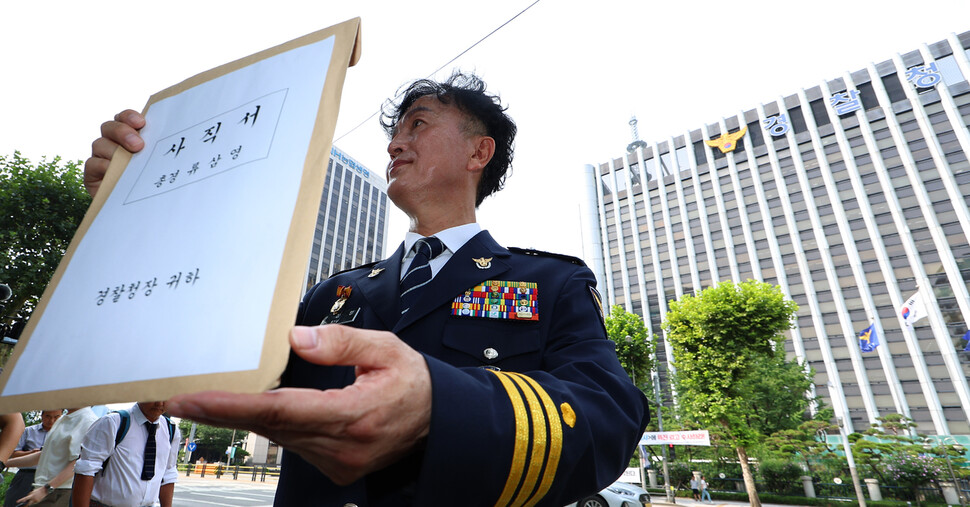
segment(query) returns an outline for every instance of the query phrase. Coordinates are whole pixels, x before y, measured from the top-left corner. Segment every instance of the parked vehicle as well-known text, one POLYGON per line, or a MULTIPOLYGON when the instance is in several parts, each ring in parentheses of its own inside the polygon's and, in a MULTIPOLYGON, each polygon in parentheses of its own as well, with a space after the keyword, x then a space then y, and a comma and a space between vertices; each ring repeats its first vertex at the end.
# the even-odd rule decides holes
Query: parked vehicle
POLYGON ((597 494, 586 498, 576 503, 571 504, 566 507, 651 507, 651 499, 649 493, 640 487, 636 485, 620 481, 619 480, 601 491, 597 494))

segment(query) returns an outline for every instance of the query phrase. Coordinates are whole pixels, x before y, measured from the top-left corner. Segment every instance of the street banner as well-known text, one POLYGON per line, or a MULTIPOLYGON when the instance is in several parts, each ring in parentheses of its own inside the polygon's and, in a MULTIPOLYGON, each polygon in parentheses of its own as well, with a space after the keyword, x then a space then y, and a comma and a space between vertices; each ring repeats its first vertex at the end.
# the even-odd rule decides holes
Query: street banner
POLYGON ((659 444, 682 445, 710 446, 710 439, 708 430, 693 430, 689 431, 653 432, 645 432, 642 437, 640 443, 642 445, 655 445, 659 444))
POLYGON ((642 483, 641 474, 641 469, 637 467, 629 467, 624 470, 623 474, 616 480, 632 484, 639 485, 642 483))

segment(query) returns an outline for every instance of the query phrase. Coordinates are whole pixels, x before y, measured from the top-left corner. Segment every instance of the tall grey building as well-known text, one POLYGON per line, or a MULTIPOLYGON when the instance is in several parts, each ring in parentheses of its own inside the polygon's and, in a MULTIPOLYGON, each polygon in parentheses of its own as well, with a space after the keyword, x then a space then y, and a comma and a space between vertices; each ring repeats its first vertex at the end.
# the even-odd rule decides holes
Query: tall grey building
POLYGON ((389 212, 388 205, 387 186, 382 174, 371 171, 334 146, 331 151, 326 179, 319 210, 307 272, 306 289, 337 272, 370 262, 383 259, 389 212))
POLYGON ((970 315, 970 205, 970 133, 967 128, 970 117, 970 31, 788 94, 659 142, 631 144, 629 152, 605 163, 586 166, 588 189, 585 214, 588 260, 610 302, 640 315, 657 338, 663 385, 672 354, 660 328, 670 301, 711 286, 720 280, 760 280, 777 285, 801 307, 785 346, 789 355, 808 362, 816 371, 814 390, 846 420, 849 431, 863 431, 884 414, 899 413, 916 420, 920 433, 957 436, 966 445, 970 440, 970 353, 964 351, 970 315), (859 333, 871 326, 870 340, 860 342, 859 333), (913 312, 924 309, 926 317, 912 322, 913 312))

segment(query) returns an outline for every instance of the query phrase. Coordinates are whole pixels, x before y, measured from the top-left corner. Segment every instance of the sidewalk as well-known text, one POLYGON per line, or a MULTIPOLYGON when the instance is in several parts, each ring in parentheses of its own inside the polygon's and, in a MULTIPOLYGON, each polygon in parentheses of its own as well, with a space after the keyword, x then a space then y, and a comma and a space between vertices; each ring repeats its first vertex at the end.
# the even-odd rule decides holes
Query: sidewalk
MULTIPOLYGON (((703 503, 695 501, 690 498, 678 497, 676 500, 676 506, 681 507, 726 507, 749 506, 749 502, 745 501, 738 501, 714 499, 712 503, 703 503)), ((655 494, 651 493, 652 505, 657 506, 672 506, 672 503, 668 503, 662 493, 655 494)), ((782 504, 762 503, 762 507, 798 507, 797 505, 789 504, 782 504)))

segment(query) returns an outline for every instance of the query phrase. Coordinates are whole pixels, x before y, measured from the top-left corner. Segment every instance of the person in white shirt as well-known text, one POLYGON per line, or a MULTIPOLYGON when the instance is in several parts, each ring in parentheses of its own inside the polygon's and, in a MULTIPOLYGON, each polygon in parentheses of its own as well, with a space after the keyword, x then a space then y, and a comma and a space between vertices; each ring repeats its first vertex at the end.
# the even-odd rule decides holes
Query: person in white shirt
POLYGON ((95 507, 99 506, 126 507, 152 506, 157 499, 162 507, 171 507, 177 475, 176 467, 180 433, 176 425, 171 425, 167 417, 162 417, 165 410, 165 402, 139 402, 130 409, 130 426, 121 441, 115 444, 122 418, 117 412, 106 414, 93 425, 82 443, 81 456, 75 469, 73 507, 95 507))
POLYGON ((702 475, 700 480, 701 496, 701 501, 704 502, 713 503, 712 499, 708 490, 708 484, 704 475, 702 475))
MULTIPOLYGON (((53 425, 63 414, 63 409, 45 410, 41 412, 41 422, 30 426, 25 429, 16 448, 10 457, 17 458, 35 453, 39 453, 44 444, 46 438, 53 425)), ((34 478, 36 467, 30 466, 24 466, 19 468, 7 491, 7 495, 4 502, 4 507, 14 507, 17 500, 28 494, 33 488, 34 478)))
POLYGON ((98 417, 90 407, 68 409, 67 414, 59 418, 54 424, 47 436, 42 451, 7 461, 10 466, 29 466, 36 465, 34 484, 35 489, 26 496, 16 501, 30 505, 34 505, 66 507, 70 505, 74 466, 80 453, 81 443, 89 427, 98 417))

